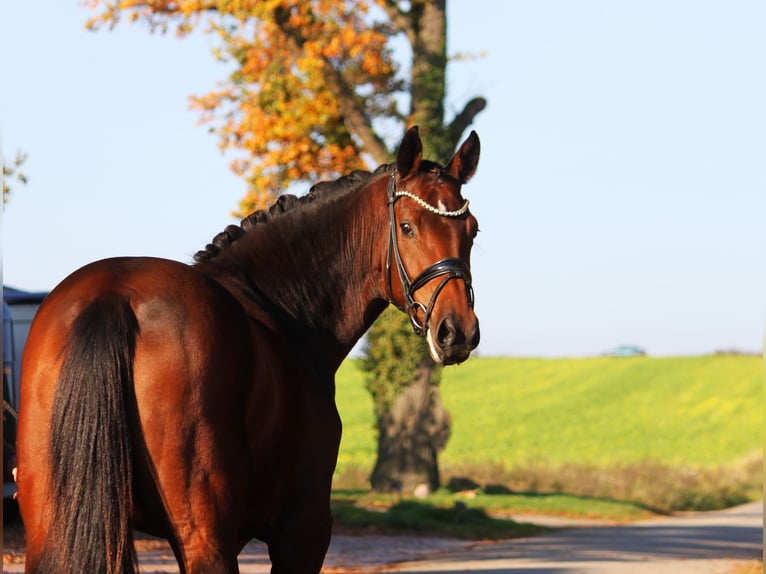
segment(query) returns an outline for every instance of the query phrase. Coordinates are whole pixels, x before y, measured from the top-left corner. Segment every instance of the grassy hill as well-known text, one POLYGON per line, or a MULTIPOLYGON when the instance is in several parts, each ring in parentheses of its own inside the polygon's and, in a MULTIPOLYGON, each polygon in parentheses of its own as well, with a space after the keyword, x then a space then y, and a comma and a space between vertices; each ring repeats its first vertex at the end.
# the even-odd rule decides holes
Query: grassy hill
MULTIPOLYGON (((718 472, 747 464, 751 470, 762 458, 764 430, 763 363, 759 356, 702 356, 674 358, 607 358, 559 359, 475 358, 460 366, 444 369, 441 394, 453 421, 452 436, 440 460, 444 474, 495 475, 507 483, 516 473, 529 474, 544 467, 559 475, 585 468, 606 469, 676 469, 684 475, 699 471, 718 472)), ((364 377, 355 361, 347 361, 338 373, 337 402, 345 426, 336 477, 356 470, 362 479, 374 464, 376 444, 371 400, 364 387, 364 377)))
POLYGON ((615 464, 651 460, 676 465, 713 465, 729 463, 762 447, 764 414, 761 359, 756 357, 728 356, 706 356, 681 358, 605 358, 556 360, 512 359, 479 359, 445 372, 442 388, 443 398, 453 417, 453 436, 444 454, 444 462, 495 460, 510 466, 541 459, 562 463, 615 464))

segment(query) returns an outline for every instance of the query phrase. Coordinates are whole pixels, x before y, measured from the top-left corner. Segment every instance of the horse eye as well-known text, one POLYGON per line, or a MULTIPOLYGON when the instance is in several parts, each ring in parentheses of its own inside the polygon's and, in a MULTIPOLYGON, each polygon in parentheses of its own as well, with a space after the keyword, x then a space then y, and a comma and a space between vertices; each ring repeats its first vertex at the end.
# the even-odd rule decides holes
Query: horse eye
POLYGON ((415 233, 414 229, 409 222, 403 222, 400 224, 400 228, 403 234, 408 237, 411 237, 415 235, 415 233))

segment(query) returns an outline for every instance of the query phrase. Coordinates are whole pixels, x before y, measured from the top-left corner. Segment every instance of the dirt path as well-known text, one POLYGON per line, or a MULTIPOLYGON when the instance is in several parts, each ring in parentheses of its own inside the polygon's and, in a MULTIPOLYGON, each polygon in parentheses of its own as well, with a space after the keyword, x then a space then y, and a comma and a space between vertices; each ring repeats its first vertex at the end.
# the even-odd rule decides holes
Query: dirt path
MULTIPOLYGON (((622 526, 569 523, 558 523, 566 529, 537 537, 490 543, 480 543, 446 539, 399 536, 334 536, 323 572, 328 574, 384 572, 441 574, 472 571, 493 574, 653 574, 669 572, 676 574, 728 574, 737 563, 761 559, 763 546, 763 505, 758 502, 719 512, 694 514, 649 520, 622 526)), ((166 543, 142 543, 139 557, 141 573, 179 572, 166 543)), ((270 568, 265 546, 259 543, 250 543, 239 557, 242 574, 268 573, 270 568)), ((3 572, 23 572, 23 563, 4 564, 3 572)))

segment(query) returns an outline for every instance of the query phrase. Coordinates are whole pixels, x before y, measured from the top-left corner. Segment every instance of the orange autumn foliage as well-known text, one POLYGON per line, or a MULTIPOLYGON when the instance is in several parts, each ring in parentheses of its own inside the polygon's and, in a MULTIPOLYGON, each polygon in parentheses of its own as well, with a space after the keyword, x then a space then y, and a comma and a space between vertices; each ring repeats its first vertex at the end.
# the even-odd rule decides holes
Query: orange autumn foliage
POLYGON ((294 182, 332 178, 365 166, 361 154, 367 152, 375 164, 387 160, 387 150, 381 139, 359 136, 358 124, 372 125, 373 121, 402 121, 394 98, 401 85, 389 43, 392 33, 384 18, 373 18, 374 0, 156 0, 86 0, 86 4, 94 11, 87 27, 115 26, 121 18, 148 23, 151 29, 183 35, 199 28, 218 37, 215 57, 234 64, 234 71, 210 93, 191 97, 191 107, 199 111, 201 120, 218 134, 221 150, 236 152, 231 168, 248 182, 248 191, 240 205, 241 214, 269 205, 277 194, 294 182))

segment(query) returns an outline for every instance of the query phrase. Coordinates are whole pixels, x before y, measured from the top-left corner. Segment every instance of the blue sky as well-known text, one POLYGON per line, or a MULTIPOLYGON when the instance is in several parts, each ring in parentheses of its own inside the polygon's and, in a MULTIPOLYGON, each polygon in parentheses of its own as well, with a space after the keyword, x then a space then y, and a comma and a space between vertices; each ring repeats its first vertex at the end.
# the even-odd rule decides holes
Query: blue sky
MULTIPOLYGON (((638 344, 654 355, 699 354, 730 347, 754 352, 762 348, 766 291, 766 76, 763 71, 765 4, 761 1, 577 1, 473 2, 451 0, 448 7, 450 52, 468 52, 482 57, 451 63, 447 107, 454 112, 473 96, 484 95, 490 104, 473 125, 483 141, 479 173, 464 190, 482 230, 472 258, 478 311, 482 326, 481 355, 586 356, 623 343, 638 344)), ((0 44, 4 65, 0 118, 4 156, 10 160, 18 149, 28 152, 29 186, 19 187, 3 215, 3 282, 21 288, 46 291, 83 263, 114 255, 154 255, 185 261, 231 220, 229 215, 244 192, 244 184, 231 173, 215 139, 188 108, 187 96, 208 92, 227 71, 211 57, 212 39, 198 34, 180 41, 173 36, 151 35, 143 26, 122 24, 111 32, 89 33, 82 27, 89 13, 72 0, 40 5, 28 2, 5 3, 0 14, 0 44)))

